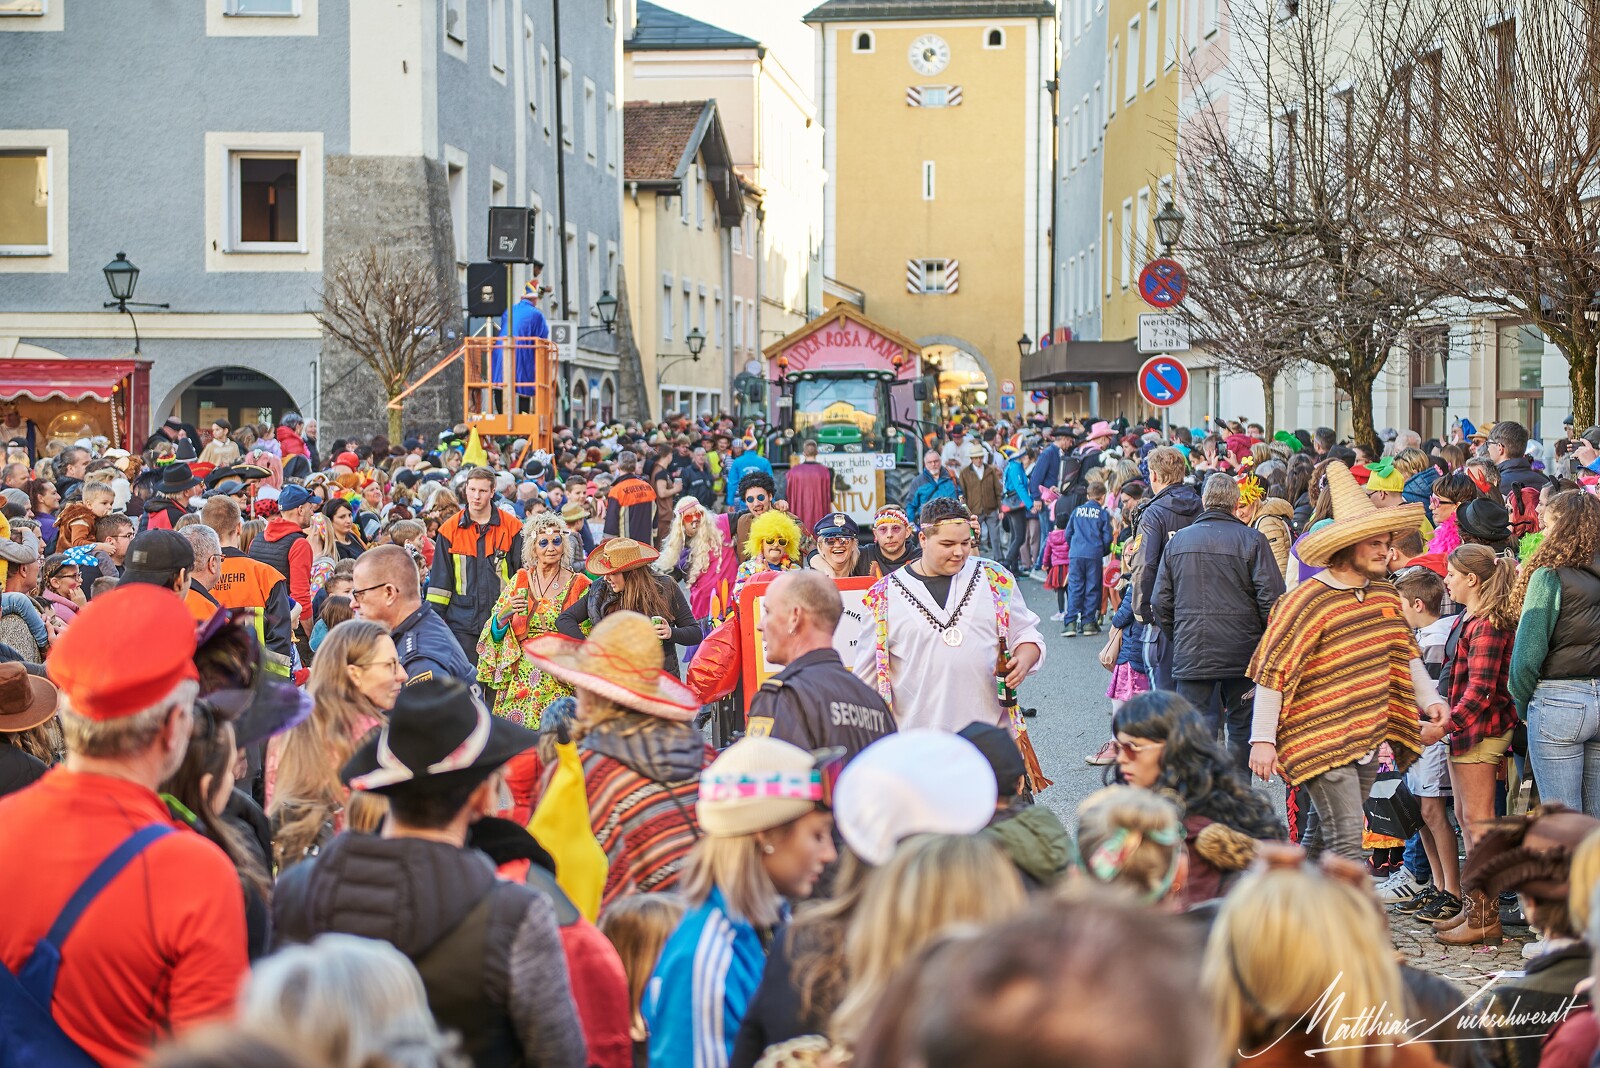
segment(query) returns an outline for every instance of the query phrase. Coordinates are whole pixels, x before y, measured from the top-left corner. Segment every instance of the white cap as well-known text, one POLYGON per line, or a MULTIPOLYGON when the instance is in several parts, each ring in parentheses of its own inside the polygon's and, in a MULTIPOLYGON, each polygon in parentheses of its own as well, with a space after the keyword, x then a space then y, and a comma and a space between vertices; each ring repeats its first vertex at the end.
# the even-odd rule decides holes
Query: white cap
POLYGON ((998 794, 994 771, 978 748, 955 734, 927 728, 915 728, 888 735, 869 745, 844 768, 834 791, 834 818, 842 837, 859 858, 876 867, 888 862, 900 840, 922 833, 961 835, 977 833, 993 818, 998 794))

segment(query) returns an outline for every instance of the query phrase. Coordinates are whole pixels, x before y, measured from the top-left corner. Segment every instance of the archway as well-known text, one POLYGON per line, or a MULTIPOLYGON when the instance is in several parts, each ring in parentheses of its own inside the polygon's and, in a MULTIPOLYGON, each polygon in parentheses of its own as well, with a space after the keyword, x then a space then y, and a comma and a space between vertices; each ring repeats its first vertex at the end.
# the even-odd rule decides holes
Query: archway
POLYGON ((924 359, 939 365, 939 387, 941 414, 946 415, 962 406, 970 410, 983 409, 993 412, 997 409, 999 380, 980 347, 958 336, 941 334, 924 336, 917 339, 924 359))
POLYGON ((609 424, 615 419, 615 409, 616 387, 613 377, 609 374, 605 374, 602 378, 600 391, 599 418, 601 422, 609 424))
POLYGON ((180 383, 171 390, 151 415, 156 422, 176 412, 185 424, 205 430, 217 418, 227 418, 234 427, 260 423, 273 427, 286 412, 299 410, 294 398, 274 379, 251 368, 235 365, 209 369, 180 383))
POLYGON ((576 370, 572 378, 570 398, 570 408, 573 420, 576 424, 580 424, 586 419, 593 418, 589 411, 589 387, 588 378, 581 368, 576 370))

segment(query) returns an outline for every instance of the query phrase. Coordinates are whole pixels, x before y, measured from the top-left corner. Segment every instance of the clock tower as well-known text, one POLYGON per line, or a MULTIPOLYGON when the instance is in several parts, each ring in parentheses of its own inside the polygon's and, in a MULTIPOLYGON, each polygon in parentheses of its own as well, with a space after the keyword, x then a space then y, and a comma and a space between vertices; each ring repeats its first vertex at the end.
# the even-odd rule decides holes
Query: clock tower
POLYGON ((1054 106, 1049 85, 1056 76, 1056 0, 827 0, 805 17, 819 32, 817 99, 823 118, 826 175, 824 265, 826 277, 861 292, 866 314, 921 344, 925 365, 938 374, 942 415, 980 408, 1015 419, 1010 399, 1025 394, 1020 381, 1018 337, 1038 338, 1049 331, 1054 106))

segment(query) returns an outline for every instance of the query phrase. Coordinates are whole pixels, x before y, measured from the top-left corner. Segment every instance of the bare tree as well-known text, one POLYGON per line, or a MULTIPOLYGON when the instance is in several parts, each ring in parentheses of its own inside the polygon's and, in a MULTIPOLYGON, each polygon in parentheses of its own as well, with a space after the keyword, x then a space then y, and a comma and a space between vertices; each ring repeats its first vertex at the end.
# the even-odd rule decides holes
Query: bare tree
MULTIPOLYGON (((339 260, 320 296, 321 305, 312 313, 326 332, 352 350, 376 374, 387 401, 392 401, 408 384, 441 357, 449 344, 447 330, 459 321, 458 295, 425 258, 394 253, 376 244, 339 260)), ((391 441, 401 440, 403 410, 391 407, 388 411, 388 435, 391 441)))
POLYGON ((1392 101, 1390 150, 1384 164, 1399 212, 1410 216, 1437 253, 1422 261, 1431 285, 1467 304, 1469 310, 1508 311, 1540 328, 1568 360, 1574 418, 1580 427, 1596 422, 1596 350, 1600 343, 1600 122, 1600 43, 1595 0, 1524 0, 1509 8, 1498 0, 1450 0, 1439 33, 1399 68, 1404 91, 1392 101))
POLYGON ((1253 10, 1233 7, 1226 103, 1221 107, 1196 75, 1202 107, 1180 130, 1185 201, 1213 219, 1185 254, 1229 288, 1215 303, 1234 320, 1218 326, 1243 330, 1242 349, 1273 360, 1288 341, 1298 345, 1301 360, 1330 372, 1336 387, 1349 398, 1355 440, 1373 441, 1373 387, 1410 319, 1434 303, 1439 291, 1414 266, 1424 248, 1395 209, 1381 166, 1397 79, 1383 74, 1386 59, 1415 53, 1419 41, 1427 40, 1434 15, 1426 0, 1280 0, 1253 10))

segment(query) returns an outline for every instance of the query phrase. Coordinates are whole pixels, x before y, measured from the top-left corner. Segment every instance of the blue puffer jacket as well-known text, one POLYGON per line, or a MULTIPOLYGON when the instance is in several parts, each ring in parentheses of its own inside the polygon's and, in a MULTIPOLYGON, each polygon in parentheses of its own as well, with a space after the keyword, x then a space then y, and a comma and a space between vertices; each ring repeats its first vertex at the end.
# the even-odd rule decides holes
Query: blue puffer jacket
POLYGON ((1068 522, 1067 533, 1070 559, 1089 559, 1100 560, 1109 552, 1112 541, 1112 527, 1110 514, 1099 502, 1087 501, 1073 510, 1068 522))
POLYGON ((1407 503, 1423 503, 1430 524, 1434 522, 1430 502, 1432 486, 1440 476, 1438 468, 1430 464, 1421 471, 1409 478, 1405 483, 1402 490, 1403 501, 1407 503))
POLYGON ((908 518, 915 524, 919 522, 919 514, 923 505, 933 499, 945 497, 960 497, 960 490, 957 484, 941 470, 940 477, 936 480, 931 479, 924 473, 908 498, 907 505, 908 518))

